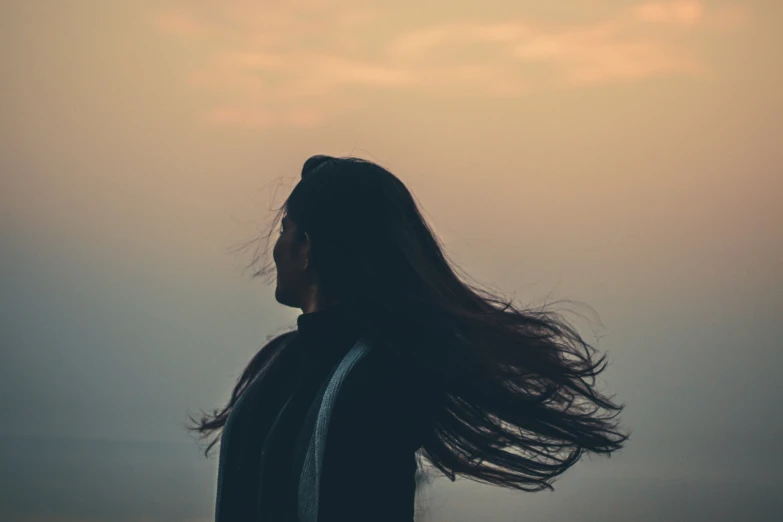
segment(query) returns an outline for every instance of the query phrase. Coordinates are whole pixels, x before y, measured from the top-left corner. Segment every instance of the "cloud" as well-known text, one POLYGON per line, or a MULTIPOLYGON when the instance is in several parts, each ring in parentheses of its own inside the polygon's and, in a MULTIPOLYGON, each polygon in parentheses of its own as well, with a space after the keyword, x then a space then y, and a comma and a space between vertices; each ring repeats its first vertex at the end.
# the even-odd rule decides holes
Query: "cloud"
POLYGON ((403 87, 415 84, 416 80, 413 72, 403 67, 399 67, 348 58, 328 53, 315 52, 313 53, 299 53, 292 56, 293 62, 299 65, 301 69, 309 71, 308 84, 318 85, 326 89, 344 85, 359 85, 377 87, 403 87))
POLYGON ((704 2, 693 0, 678 0, 667 2, 644 2, 604 19, 578 24, 548 24, 522 19, 491 23, 471 22, 444 24, 421 29, 400 35, 390 42, 386 49, 390 58, 408 63, 425 64, 428 56, 443 53, 444 49, 486 45, 494 46, 492 56, 509 58, 496 66, 517 71, 521 82, 572 87, 638 80, 669 75, 690 75, 702 73, 706 68, 687 43, 689 38, 703 37, 703 31, 718 28, 735 27, 748 20, 747 10, 737 4, 725 4, 709 9, 704 2), (550 76, 533 78, 527 71, 533 65, 547 65, 550 76))
POLYGON ((521 17, 499 21, 490 19, 452 20, 416 27, 416 17, 396 17, 396 28, 381 11, 370 11, 359 0, 294 0, 274 3, 230 0, 199 12, 192 6, 183 11, 164 11, 153 19, 160 31, 185 36, 206 34, 214 49, 191 75, 190 85, 232 103, 210 110, 207 121, 217 125, 237 125, 256 128, 318 126, 336 112, 337 101, 348 89, 424 91, 433 95, 474 93, 490 97, 518 97, 536 88, 575 88, 665 76, 698 74, 706 68, 690 44, 706 32, 738 26, 748 20, 748 11, 736 3, 709 4, 696 0, 650 1, 637 4, 600 19, 559 25, 521 17), (302 107, 324 107, 319 111, 302 107))
POLYGON ((517 40, 532 31, 529 25, 519 21, 514 22, 506 22, 476 25, 465 28, 468 34, 477 41, 503 43, 517 40))
POLYGON ((226 52, 217 54, 207 72, 193 77, 193 84, 210 85, 214 88, 221 85, 228 89, 243 90, 246 96, 254 94, 256 99, 292 100, 327 96, 346 86, 359 86, 379 88, 393 88, 410 86, 419 82, 411 70, 401 67, 388 66, 370 61, 347 58, 339 55, 321 52, 272 52, 263 51, 259 52, 226 52))
POLYGON ((684 24, 688 25, 693 24, 704 18, 705 12, 705 7, 702 2, 695 0, 679 0, 681 1, 659 2, 646 2, 636 6, 635 13, 638 19, 645 22, 676 24, 684 24))
POLYGON ((567 30, 559 32, 539 32, 520 39, 513 47, 513 56, 522 63, 545 63, 551 65, 561 83, 574 86, 632 80, 675 74, 696 74, 704 68, 701 63, 686 49, 677 48, 645 35, 624 36, 624 27, 620 26, 614 30, 604 27, 597 27, 595 31, 583 30, 567 30))
POLYGON ((413 56, 431 49, 445 43, 453 38, 460 28, 459 26, 449 26, 446 25, 427 28, 402 35, 394 39, 387 47, 387 52, 390 56, 397 57, 413 56))

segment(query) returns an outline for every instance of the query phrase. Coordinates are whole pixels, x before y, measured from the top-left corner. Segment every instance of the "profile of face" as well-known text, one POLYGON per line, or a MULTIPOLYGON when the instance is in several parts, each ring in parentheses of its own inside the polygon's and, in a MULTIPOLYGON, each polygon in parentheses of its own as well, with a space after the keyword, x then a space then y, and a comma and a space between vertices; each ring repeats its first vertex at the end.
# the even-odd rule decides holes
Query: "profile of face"
POLYGON ((306 312, 314 293, 314 283, 310 265, 310 239, 307 233, 302 232, 286 214, 282 220, 279 236, 273 250, 273 257, 276 268, 277 277, 275 295, 276 300, 283 305, 302 309, 306 312))

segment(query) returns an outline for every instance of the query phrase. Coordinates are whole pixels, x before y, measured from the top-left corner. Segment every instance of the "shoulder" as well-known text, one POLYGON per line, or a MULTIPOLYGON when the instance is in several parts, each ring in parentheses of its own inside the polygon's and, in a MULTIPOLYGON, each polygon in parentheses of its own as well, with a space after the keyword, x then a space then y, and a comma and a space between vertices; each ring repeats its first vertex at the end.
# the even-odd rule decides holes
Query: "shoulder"
POLYGON ((281 334, 275 335, 268 337, 266 347, 278 346, 286 344, 296 337, 298 335, 298 331, 295 329, 284 332, 281 334))
MULTIPOLYGON (((394 373, 388 360, 371 347, 357 360, 350 365, 350 369, 344 376, 337 392, 333 414, 334 421, 340 423, 356 417, 366 418, 376 413, 379 408, 385 408, 394 394, 398 385, 392 377, 394 373)), ((351 353, 343 359, 344 363, 351 353)))
POLYGON ((325 447, 319 510, 319 518, 331 520, 413 520, 416 463, 415 452, 420 445, 412 435, 411 424, 405 416, 406 407, 400 397, 405 384, 398 374, 393 362, 372 349, 351 368, 338 392, 330 420, 325 447), (378 506, 383 508, 379 514, 378 506))
POLYGON ((337 394, 330 424, 330 431, 333 427, 337 433, 352 431, 356 434, 367 432, 386 437, 402 437, 413 440, 417 438, 423 425, 427 421, 423 417, 421 390, 410 368, 399 359, 382 351, 371 348, 369 352, 355 364, 345 378, 337 394))
POLYGON ((291 330, 278 335, 270 337, 267 342, 261 350, 267 357, 273 357, 280 352, 284 350, 287 346, 291 345, 298 335, 297 330, 291 330))
POLYGON ((277 356, 286 348, 296 336, 296 331, 290 331, 279 335, 270 337, 264 345, 258 350, 247 365, 241 377, 241 380, 249 382, 257 377, 268 369, 278 358, 277 356))
POLYGON ((400 363, 383 351, 372 344, 367 342, 369 348, 353 365, 343 381, 340 391, 340 395, 343 402, 354 402, 359 403, 363 401, 376 400, 395 393, 402 384, 395 380, 400 374, 400 363))
POLYGON ((269 336, 266 342, 256 354, 256 358, 269 359, 279 352, 292 342, 297 336, 297 330, 291 330, 293 331, 288 331, 281 334, 269 336))

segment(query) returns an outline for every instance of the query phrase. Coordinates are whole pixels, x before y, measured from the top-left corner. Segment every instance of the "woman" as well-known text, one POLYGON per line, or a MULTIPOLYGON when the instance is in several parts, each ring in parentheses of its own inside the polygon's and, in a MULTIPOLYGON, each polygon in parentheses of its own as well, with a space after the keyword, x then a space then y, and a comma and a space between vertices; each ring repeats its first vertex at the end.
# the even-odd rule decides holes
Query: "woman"
MULTIPOLYGON (((606 363, 560 316, 543 310, 523 310, 467 283, 455 273, 405 185, 384 168, 362 159, 315 156, 305 161, 301 179, 277 214, 283 223, 273 251, 277 302, 302 310, 296 330, 274 338, 252 359, 239 380, 226 407, 201 418, 194 428, 203 436, 216 435, 222 429, 216 513, 217 521, 412 521, 420 456, 453 480, 459 475, 490 484, 527 491, 543 489, 587 452, 609 454, 621 448, 627 436, 618 429, 616 418, 622 407, 594 389, 594 380, 606 363)), ((271 274, 269 264, 254 275, 271 274)))

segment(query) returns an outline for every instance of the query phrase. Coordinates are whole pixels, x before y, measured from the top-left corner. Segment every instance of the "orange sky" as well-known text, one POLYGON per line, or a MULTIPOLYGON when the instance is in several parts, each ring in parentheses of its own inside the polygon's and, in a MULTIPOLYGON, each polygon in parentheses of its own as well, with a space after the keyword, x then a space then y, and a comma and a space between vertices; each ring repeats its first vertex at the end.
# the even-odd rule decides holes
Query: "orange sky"
POLYGON ((217 242, 238 232, 228 214, 251 221, 266 202, 265 186, 280 176, 293 177, 304 157, 315 152, 366 155, 384 163, 419 190, 426 208, 461 232, 507 226, 544 214, 550 228, 532 226, 527 235, 566 235, 565 245, 614 239, 641 230, 654 233, 667 221, 693 220, 699 236, 716 234, 747 242, 749 229, 760 240, 753 248, 768 249, 780 211, 770 198, 780 186, 780 72, 775 55, 774 2, 693 1, 651 2, 580 0, 565 7, 539 2, 450 3, 449 12, 411 2, 395 4, 312 0, 301 2, 162 2, 115 4, 84 2, 77 7, 51 7, 34 1, 6 9, 3 53, 7 79, 3 110, 4 223, 14 229, 63 227, 83 241, 138 241, 139 252, 162 247, 176 230, 186 244, 217 242))

